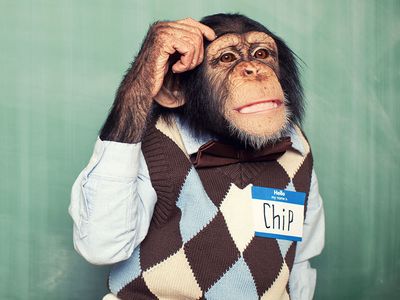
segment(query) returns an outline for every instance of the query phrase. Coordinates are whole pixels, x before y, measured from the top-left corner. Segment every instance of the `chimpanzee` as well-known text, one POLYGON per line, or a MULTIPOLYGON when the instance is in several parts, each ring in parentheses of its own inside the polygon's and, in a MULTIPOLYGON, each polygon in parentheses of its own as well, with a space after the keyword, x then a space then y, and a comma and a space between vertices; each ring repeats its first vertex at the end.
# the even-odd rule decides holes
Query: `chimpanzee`
POLYGON ((157 22, 150 27, 139 52, 117 90, 115 100, 96 142, 94 152, 87 167, 81 172, 72 189, 70 212, 74 222, 74 247, 85 259, 94 264, 114 264, 109 277, 110 294, 104 299, 312 299, 317 273, 310 267, 309 259, 321 253, 324 242, 324 214, 310 147, 301 128, 304 106, 303 94, 296 57, 284 41, 258 22, 239 14, 217 14, 205 17, 199 22, 190 18, 171 22, 157 22))

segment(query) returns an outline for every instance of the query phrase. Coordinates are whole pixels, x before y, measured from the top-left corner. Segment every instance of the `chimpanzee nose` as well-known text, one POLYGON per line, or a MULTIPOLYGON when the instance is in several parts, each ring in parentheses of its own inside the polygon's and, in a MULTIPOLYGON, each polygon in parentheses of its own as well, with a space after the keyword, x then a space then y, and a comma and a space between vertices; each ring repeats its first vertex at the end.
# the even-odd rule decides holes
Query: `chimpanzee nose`
POLYGON ((251 63, 248 63, 244 68, 244 75, 247 76, 256 75, 258 72, 259 71, 259 67, 251 63))

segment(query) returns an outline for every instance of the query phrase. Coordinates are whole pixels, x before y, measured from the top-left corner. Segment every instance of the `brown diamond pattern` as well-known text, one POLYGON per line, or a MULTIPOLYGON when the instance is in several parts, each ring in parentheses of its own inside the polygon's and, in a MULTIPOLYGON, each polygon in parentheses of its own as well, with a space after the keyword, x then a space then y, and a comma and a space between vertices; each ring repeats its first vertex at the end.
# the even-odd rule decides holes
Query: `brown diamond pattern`
POLYGON ((158 299, 148 288, 142 277, 138 277, 123 288, 117 295, 119 299, 124 300, 133 300, 131 299, 140 300, 147 300, 158 299))
POLYGON ((144 271, 177 252, 183 243, 179 227, 179 223, 181 215, 181 211, 176 206, 173 207, 169 222, 160 227, 156 226, 150 226, 148 234, 140 246, 141 254, 140 258, 141 268, 144 271))
POLYGON ((266 187, 283 189, 286 187, 290 180, 289 176, 287 174, 280 164, 276 161, 264 162, 264 169, 262 173, 258 177, 253 180, 253 185, 266 187))
POLYGON ((220 173, 217 168, 205 168, 203 169, 198 169, 197 171, 200 178, 203 184, 205 190, 213 203, 214 203, 218 208, 222 201, 225 197, 228 191, 231 184, 229 178, 220 173))
POLYGON ((293 178, 293 183, 295 187, 296 191, 304 192, 308 194, 310 186, 309 187, 308 180, 304 180, 304 178, 309 178, 309 180, 311 180, 313 161, 311 152, 310 152, 305 159, 303 163, 293 178))
POLYGON ((251 271, 256 285, 258 294, 261 296, 273 283, 276 279, 279 273, 283 263, 283 259, 279 249, 279 247, 275 239, 264 238, 260 237, 254 237, 250 244, 244 252, 243 256, 251 271))
POLYGON ((222 276, 237 259, 240 254, 232 238, 229 233, 227 226, 221 212, 218 212, 215 218, 197 235, 183 246, 184 248, 186 256, 198 282, 203 291, 205 291, 222 276))

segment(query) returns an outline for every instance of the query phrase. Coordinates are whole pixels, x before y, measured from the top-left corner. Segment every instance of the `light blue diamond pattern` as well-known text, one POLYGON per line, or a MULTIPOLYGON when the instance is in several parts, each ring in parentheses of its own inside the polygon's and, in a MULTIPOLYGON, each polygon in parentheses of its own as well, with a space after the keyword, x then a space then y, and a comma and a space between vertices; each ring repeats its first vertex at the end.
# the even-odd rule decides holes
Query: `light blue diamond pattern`
POLYGON ((289 249, 293 242, 293 241, 278 239, 276 240, 279 246, 282 257, 285 258, 286 255, 289 249))
POLYGON ((109 287, 111 292, 116 295, 120 290, 130 282, 137 278, 141 274, 140 261, 140 247, 137 247, 129 259, 116 264, 112 269, 109 276, 109 287))
POLYGON ((212 202, 208 196, 196 171, 193 167, 187 176, 178 199, 177 204, 183 214, 180 221, 180 229, 184 244, 185 243, 195 236, 206 225, 216 216, 218 209, 212 202))
POLYGON ((217 299, 225 299, 246 300, 259 299, 254 281, 248 266, 241 256, 232 267, 205 293, 205 298, 210 300, 217 299))
POLYGON ((286 187, 285 190, 292 191, 296 191, 296 190, 292 181, 291 179, 289 183, 286 187))

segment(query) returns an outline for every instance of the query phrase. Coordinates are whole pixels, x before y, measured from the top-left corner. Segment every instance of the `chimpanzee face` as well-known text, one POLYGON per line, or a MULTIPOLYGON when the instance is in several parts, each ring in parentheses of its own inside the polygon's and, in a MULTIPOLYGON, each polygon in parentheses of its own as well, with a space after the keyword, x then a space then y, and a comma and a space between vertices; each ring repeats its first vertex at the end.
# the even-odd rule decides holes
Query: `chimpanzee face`
POLYGON ((285 104, 285 96, 279 80, 279 60, 277 47, 275 41, 268 34, 261 32, 249 32, 242 34, 228 33, 213 41, 207 48, 205 64, 206 64, 206 73, 209 80, 210 88, 214 89, 214 95, 224 95, 213 100, 220 102, 220 112, 225 119, 231 133, 246 141, 259 146, 274 138, 279 137, 288 120, 288 110, 285 104))

